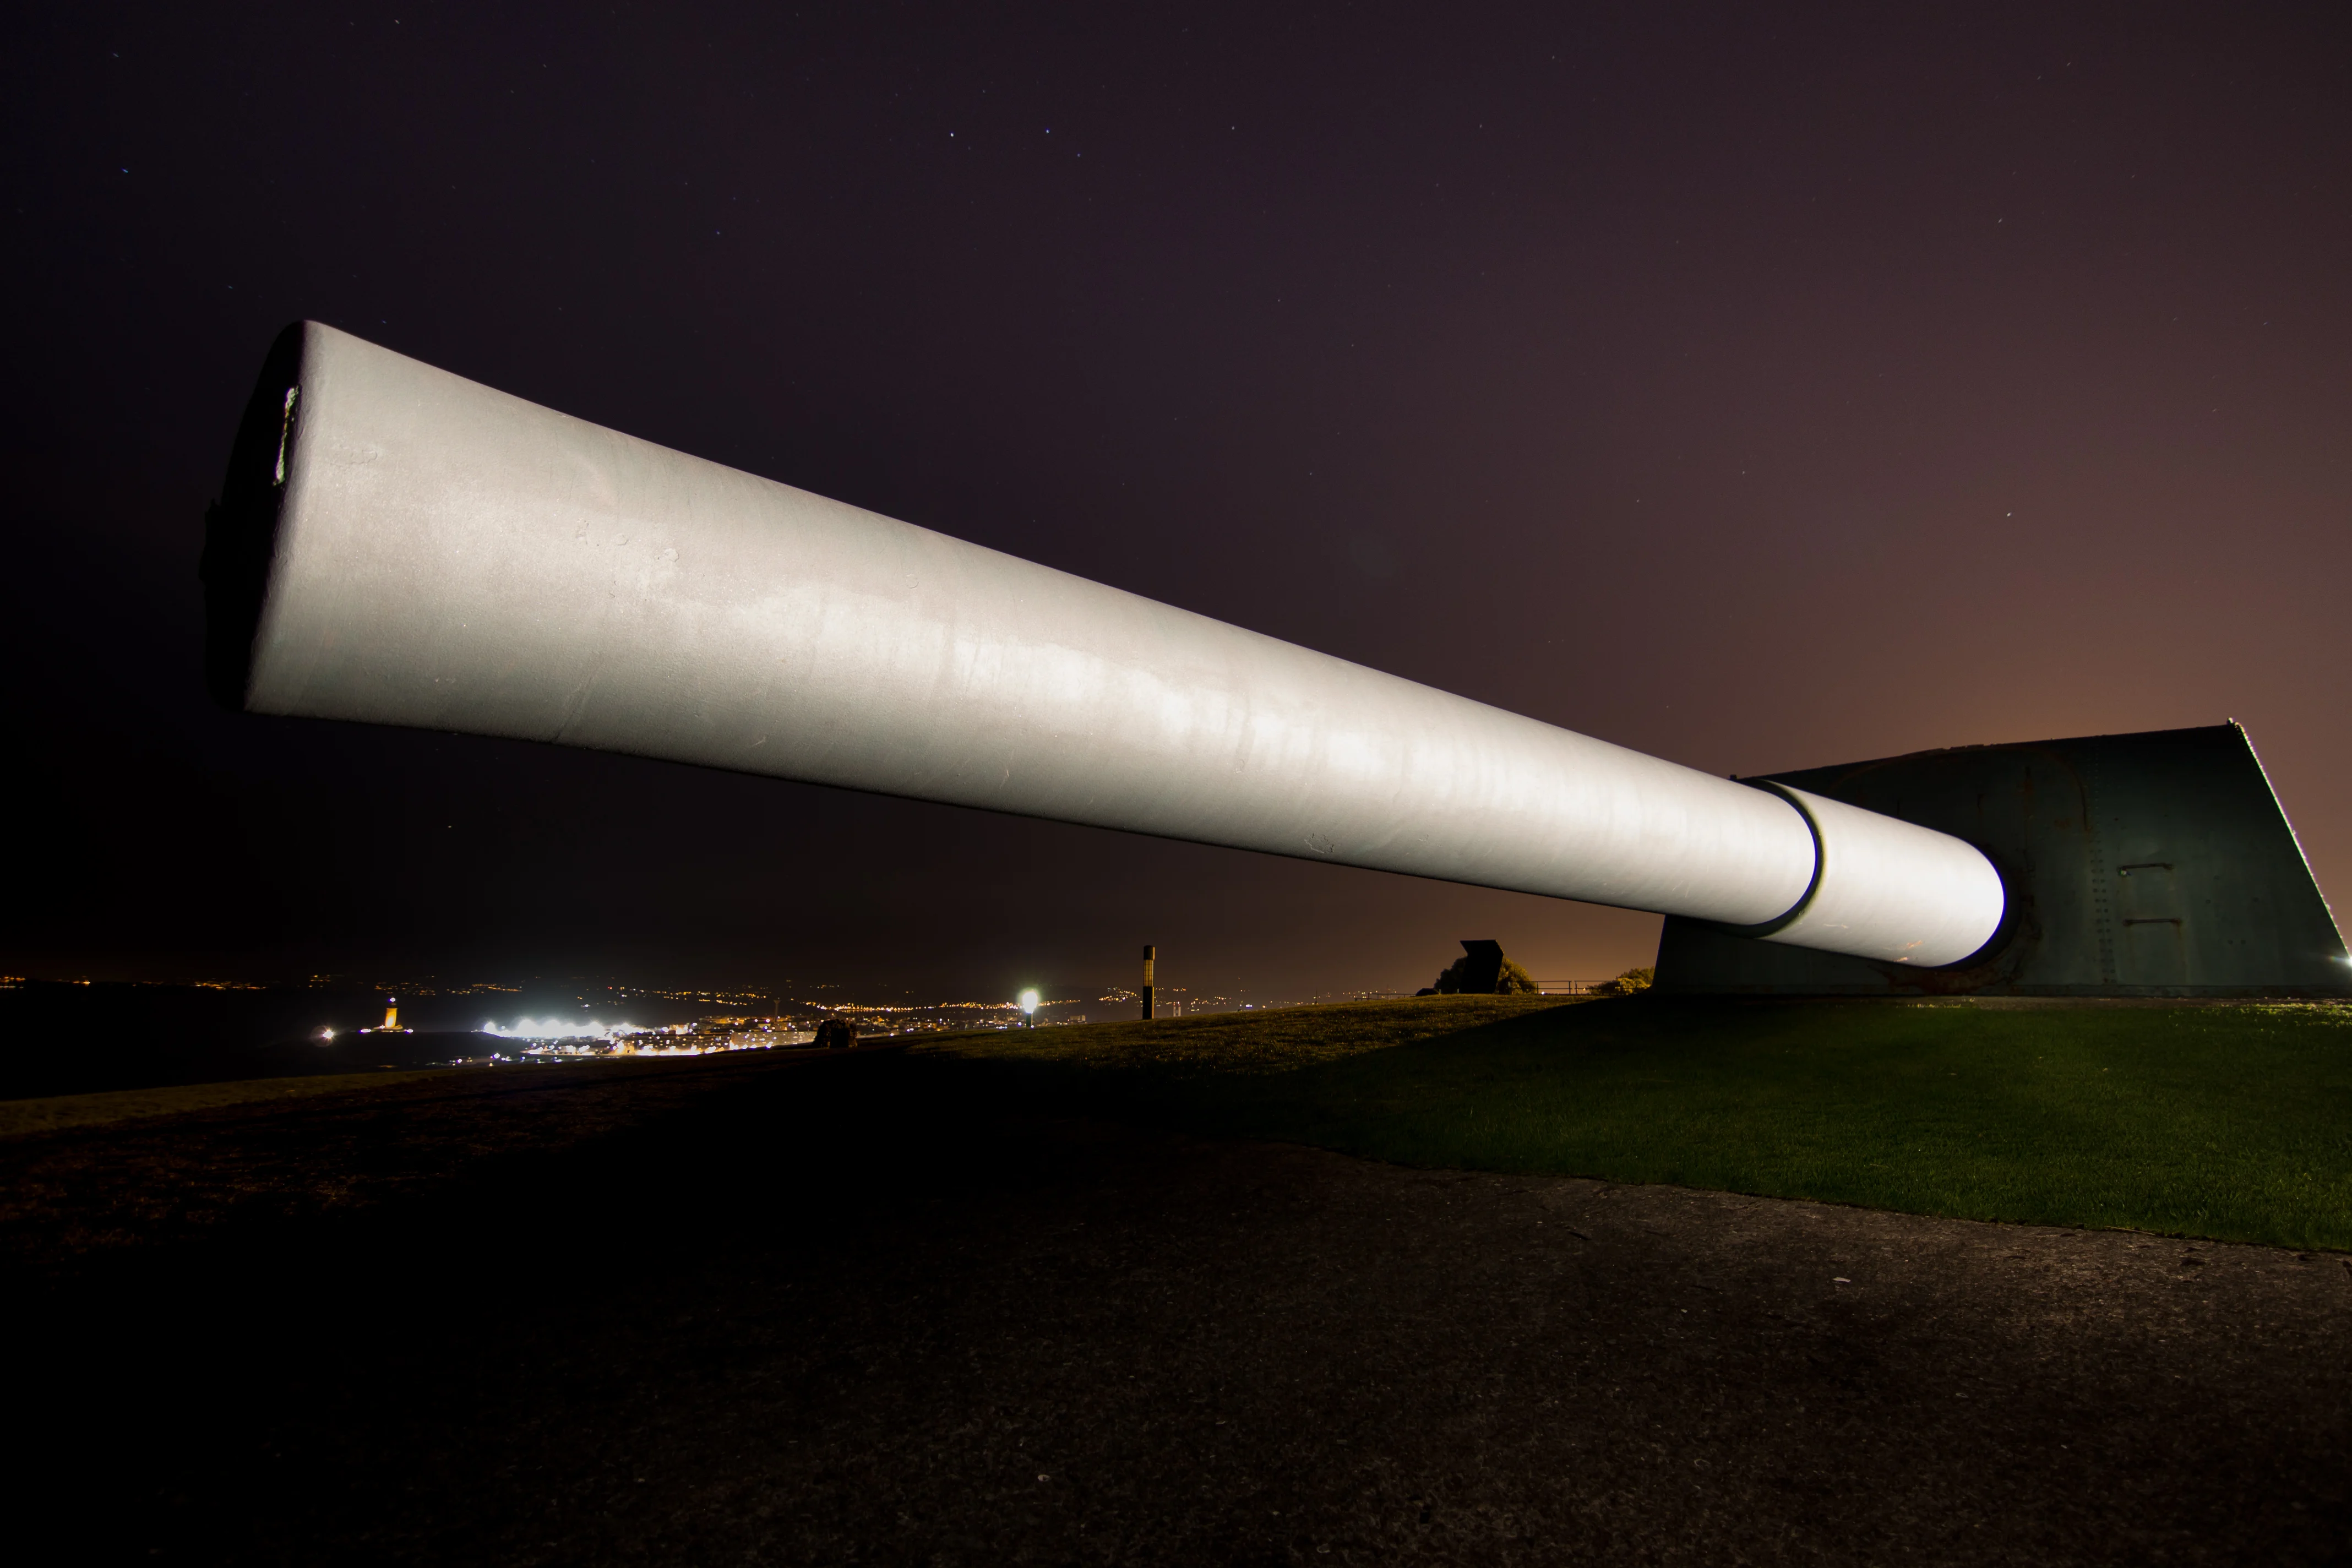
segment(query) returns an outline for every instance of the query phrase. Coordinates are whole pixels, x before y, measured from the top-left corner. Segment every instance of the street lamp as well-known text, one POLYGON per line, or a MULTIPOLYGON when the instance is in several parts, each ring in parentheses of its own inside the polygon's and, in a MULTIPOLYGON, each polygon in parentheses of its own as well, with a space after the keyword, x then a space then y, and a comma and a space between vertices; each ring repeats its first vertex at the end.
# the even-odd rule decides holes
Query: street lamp
POLYGON ((1039 992, 1033 988, 1021 991, 1018 999, 1018 1005, 1025 1017, 1026 1026, 1034 1029, 1035 1013, 1040 1002, 1039 992))

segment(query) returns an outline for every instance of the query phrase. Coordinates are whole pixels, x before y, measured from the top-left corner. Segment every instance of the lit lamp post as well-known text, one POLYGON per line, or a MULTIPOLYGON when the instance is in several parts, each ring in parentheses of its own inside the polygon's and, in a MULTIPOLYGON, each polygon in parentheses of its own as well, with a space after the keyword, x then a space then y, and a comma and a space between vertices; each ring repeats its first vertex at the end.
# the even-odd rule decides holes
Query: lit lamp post
POLYGON ((1018 1005, 1024 1016, 1026 1026, 1034 1029, 1035 1013, 1040 1002, 1039 993, 1034 989, 1027 989, 1019 994, 1018 1005))

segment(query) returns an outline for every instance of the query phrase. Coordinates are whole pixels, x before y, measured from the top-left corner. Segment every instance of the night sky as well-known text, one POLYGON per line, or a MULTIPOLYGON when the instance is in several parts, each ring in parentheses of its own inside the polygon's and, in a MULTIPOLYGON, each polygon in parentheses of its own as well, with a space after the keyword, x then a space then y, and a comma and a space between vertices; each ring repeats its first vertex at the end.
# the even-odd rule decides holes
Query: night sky
POLYGON ((304 316, 617 429, 1705 770, 1757 773, 1956 744, 2242 721, 2329 891, 2352 889, 2346 595, 2352 511, 2352 7, 1877 6, 436 6, 27 7, 6 47, 5 713, 12 813, 3 962, 16 973, 142 978, 593 974, 656 984, 851 985, 940 996, 1131 980, 1139 944, 1159 943, 1162 984, 1276 996, 1425 984, 1465 937, 1498 937, 1542 979, 1593 979, 1650 959, 1654 918, 530 744, 227 714, 203 693, 197 552, 237 416, 273 332, 304 316))

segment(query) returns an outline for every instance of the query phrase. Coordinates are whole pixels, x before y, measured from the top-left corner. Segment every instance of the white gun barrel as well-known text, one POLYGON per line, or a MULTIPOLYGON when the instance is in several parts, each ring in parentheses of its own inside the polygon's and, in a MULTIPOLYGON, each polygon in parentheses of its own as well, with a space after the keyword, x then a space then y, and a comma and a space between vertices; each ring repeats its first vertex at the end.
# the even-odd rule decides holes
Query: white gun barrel
POLYGON ((512 397, 314 322, 289 327, 268 361, 206 541, 212 679, 223 700, 249 710, 555 742, 1724 922, 1769 940, 1927 967, 1953 963, 1984 947, 2004 915, 2000 876, 1963 840, 1817 797, 1721 779, 610 431, 512 397))

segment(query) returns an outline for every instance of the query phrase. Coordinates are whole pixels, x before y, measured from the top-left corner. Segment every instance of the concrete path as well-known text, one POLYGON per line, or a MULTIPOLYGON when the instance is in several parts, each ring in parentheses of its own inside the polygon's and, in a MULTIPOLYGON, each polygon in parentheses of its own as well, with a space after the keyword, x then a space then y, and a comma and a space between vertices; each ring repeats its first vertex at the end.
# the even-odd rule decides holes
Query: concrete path
POLYGON ((903 1058, 547 1086, 530 1107, 457 1096, 317 1099, 16 1141, 0 1151, 11 1193, 46 1192, 0 1230, 21 1267, 14 1343, 47 1347, 28 1384, 42 1452, 16 1479, 51 1515, 79 1496, 92 1544, 147 1557, 299 1563, 2316 1563, 2344 1560, 2352 1498, 2352 1268, 2341 1257, 1937 1220, 1686 1191, 1389 1168, 1298 1148, 1216 1143, 1022 1113, 973 1100, 903 1058))

